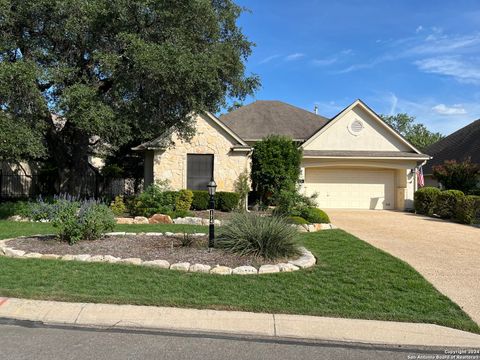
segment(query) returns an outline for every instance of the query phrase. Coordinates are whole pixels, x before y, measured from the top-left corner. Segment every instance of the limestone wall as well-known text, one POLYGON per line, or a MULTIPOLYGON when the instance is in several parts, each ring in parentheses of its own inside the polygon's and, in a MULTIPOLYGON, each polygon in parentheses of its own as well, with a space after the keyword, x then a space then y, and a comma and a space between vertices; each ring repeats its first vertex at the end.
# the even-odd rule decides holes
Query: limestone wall
POLYGON ((155 151, 153 159, 153 172, 155 181, 167 179, 170 183, 171 187, 176 190, 186 188, 187 184, 187 154, 214 154, 214 177, 217 184, 217 191, 234 191, 234 183, 240 174, 246 169, 249 171, 250 167, 250 160, 247 152, 235 152, 231 151, 232 146, 239 144, 226 132, 222 129, 212 120, 205 115, 198 115, 196 122, 196 133, 190 142, 179 140, 177 136, 173 134, 173 140, 174 146, 164 151, 155 151))

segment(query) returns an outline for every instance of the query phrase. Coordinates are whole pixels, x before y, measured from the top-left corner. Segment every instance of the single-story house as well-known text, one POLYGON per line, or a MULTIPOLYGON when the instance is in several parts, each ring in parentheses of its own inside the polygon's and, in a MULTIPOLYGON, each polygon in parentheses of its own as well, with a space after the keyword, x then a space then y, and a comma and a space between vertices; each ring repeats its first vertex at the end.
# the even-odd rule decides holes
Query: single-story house
POLYGON ((432 145, 425 150, 426 153, 433 157, 428 161, 425 167, 423 168, 426 186, 433 186, 438 187, 439 185, 438 181, 433 176, 433 168, 434 166, 443 164, 445 161, 450 160, 462 161, 470 158, 472 162, 480 164, 480 119, 479 119, 453 133, 432 145))
POLYGON ((213 176, 220 191, 234 191, 235 181, 242 172, 250 169, 250 156, 253 144, 270 134, 286 135, 292 138, 304 152, 301 167, 301 191, 308 195, 317 193, 318 206, 324 208, 378 209, 408 209, 413 207, 413 194, 417 187, 415 172, 430 157, 422 153, 389 126, 361 100, 357 100, 330 119, 279 101, 258 101, 218 117, 209 113, 199 114, 196 118, 197 132, 188 143, 167 133, 134 149, 145 152, 145 185, 158 180, 168 179, 172 188, 206 189, 206 184, 213 176), (173 142, 168 146, 171 135, 173 142))

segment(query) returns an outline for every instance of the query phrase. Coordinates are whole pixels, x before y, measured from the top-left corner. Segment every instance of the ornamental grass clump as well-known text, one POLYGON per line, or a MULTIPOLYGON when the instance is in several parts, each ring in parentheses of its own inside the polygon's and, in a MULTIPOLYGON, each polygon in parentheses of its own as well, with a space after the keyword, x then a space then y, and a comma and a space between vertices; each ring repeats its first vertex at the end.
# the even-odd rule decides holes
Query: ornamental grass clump
POLYGON ((298 246, 298 232, 285 218, 276 216, 263 217, 247 213, 239 213, 234 215, 228 223, 221 227, 216 242, 216 247, 220 248, 239 255, 252 255, 266 259, 273 260, 280 258, 287 258, 299 255, 300 253, 298 246))

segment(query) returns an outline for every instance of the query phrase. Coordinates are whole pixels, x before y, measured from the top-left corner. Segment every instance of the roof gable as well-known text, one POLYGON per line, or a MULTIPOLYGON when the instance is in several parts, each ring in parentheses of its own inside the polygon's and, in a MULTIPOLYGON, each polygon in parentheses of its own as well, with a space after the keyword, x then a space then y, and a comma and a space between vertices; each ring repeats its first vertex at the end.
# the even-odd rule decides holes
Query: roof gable
POLYGON ((365 104, 360 99, 356 101, 336 115, 330 122, 310 137, 301 147, 306 150, 336 150, 365 151, 392 151, 409 152, 420 154, 422 153, 388 125, 374 112, 365 104))
POLYGON ((271 101, 261 100, 239 108, 227 114, 222 115, 219 119, 242 138, 247 141, 259 140, 269 135, 282 135, 291 137, 296 140, 303 141, 307 139, 314 133, 328 122, 327 118, 321 116, 297 107, 278 101, 271 101))

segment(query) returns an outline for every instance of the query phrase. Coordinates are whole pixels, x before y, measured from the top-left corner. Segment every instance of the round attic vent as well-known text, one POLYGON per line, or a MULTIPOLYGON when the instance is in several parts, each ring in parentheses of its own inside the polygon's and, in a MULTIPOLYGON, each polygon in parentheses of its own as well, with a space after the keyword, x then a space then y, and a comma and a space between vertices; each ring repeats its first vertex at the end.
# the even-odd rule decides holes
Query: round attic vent
POLYGON ((364 125, 363 124, 360 120, 356 119, 351 122, 349 127, 348 128, 351 134, 355 135, 355 136, 359 135, 362 130, 364 129, 364 125))

